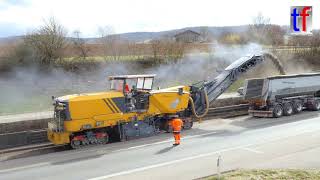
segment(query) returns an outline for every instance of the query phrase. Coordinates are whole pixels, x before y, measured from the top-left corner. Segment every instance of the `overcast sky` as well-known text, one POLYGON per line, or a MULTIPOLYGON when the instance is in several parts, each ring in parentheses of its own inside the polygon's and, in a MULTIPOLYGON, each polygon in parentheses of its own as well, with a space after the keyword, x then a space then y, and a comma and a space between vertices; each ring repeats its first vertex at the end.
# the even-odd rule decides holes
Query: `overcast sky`
POLYGON ((313 5, 313 28, 320 28, 320 4, 318 0, 193 0, 195 1, 187 0, 0 0, 0 37, 17 35, 21 35, 42 24, 44 19, 53 16, 64 26, 71 32, 75 30, 79 30, 87 37, 93 37, 97 36, 99 26, 113 26, 117 33, 143 31, 158 31, 167 30, 192 26, 227 26, 240 25, 252 23, 252 19, 260 12, 271 19, 271 23, 282 25, 290 25, 290 6, 297 5, 313 5))

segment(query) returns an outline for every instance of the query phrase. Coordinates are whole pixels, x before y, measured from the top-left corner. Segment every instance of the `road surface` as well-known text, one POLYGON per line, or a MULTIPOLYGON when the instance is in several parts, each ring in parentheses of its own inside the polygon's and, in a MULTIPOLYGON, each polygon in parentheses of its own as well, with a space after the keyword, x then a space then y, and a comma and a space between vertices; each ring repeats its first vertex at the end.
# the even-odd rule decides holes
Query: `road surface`
POLYGON ((157 136, 125 142, 115 143, 103 146, 86 148, 87 149, 63 151, 25 158, 4 161, 0 162, 0 179, 71 179, 77 180, 82 179, 98 180, 103 179, 192 179, 207 176, 217 172, 217 157, 221 156, 221 172, 237 168, 320 168, 320 118, 318 112, 304 112, 298 115, 276 119, 256 118, 245 116, 229 119, 217 119, 200 123, 196 123, 194 129, 183 132, 182 146, 172 147, 173 139, 171 134, 162 134, 157 136))

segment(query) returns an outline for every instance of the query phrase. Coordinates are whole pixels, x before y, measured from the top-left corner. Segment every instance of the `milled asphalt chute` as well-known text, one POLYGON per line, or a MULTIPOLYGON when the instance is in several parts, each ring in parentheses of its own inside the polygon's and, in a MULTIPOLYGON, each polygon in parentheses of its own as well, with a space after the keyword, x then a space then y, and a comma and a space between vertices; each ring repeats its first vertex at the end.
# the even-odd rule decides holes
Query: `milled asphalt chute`
POLYGON ((270 53, 266 52, 262 54, 265 56, 263 57, 267 58, 271 59, 271 60, 276 67, 279 72, 281 75, 285 75, 286 74, 281 62, 279 60, 276 56, 270 53))
POLYGON ((245 56, 241 58, 234 62, 230 65, 221 73, 217 77, 210 81, 202 82, 200 86, 196 84, 191 87, 196 87, 196 96, 190 98, 191 109, 194 117, 196 118, 200 118, 204 117, 207 113, 209 109, 209 105, 215 100, 231 86, 238 78, 249 70, 255 67, 260 63, 266 60, 266 59, 270 59, 282 75, 286 74, 281 63, 276 56, 270 53, 265 52, 260 55, 253 55, 245 56))
POLYGON ((209 103, 207 94, 204 89, 205 101, 205 103, 206 107, 204 111, 201 115, 198 115, 198 113, 196 111, 194 102, 192 98, 193 97, 189 97, 189 100, 191 105, 191 109, 194 116, 198 119, 202 118, 207 115, 207 114, 209 110, 210 103, 209 103))

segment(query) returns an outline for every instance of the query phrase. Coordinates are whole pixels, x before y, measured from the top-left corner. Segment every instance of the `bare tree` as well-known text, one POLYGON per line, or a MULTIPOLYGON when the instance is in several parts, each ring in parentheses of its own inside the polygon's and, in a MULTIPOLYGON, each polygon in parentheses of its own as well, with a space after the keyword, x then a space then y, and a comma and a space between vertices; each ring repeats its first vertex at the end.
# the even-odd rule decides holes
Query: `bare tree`
POLYGON ((269 25, 270 23, 270 18, 268 17, 263 16, 263 15, 260 11, 256 17, 254 17, 253 22, 254 26, 257 27, 262 27, 266 25, 269 25))
POLYGON ((156 62, 160 62, 159 63, 161 62, 160 52, 161 54, 161 41, 159 40, 153 40, 150 42, 153 56, 153 60, 156 62))
POLYGON ((81 37, 81 32, 78 30, 77 30, 73 32, 73 37, 72 42, 75 49, 76 47, 76 50, 80 53, 80 57, 84 59, 86 59, 88 55, 89 49, 87 45, 85 40, 82 38, 81 37))
POLYGON ((173 62, 177 62, 177 60, 182 58, 184 54, 186 46, 186 43, 181 42, 177 42, 174 40, 167 38, 161 38, 163 39, 158 39, 150 41, 150 43, 153 59, 156 63, 161 63, 165 61, 173 60, 173 62))
POLYGON ((284 43, 284 37, 286 33, 285 30, 278 25, 270 25, 269 30, 267 34, 268 40, 269 38, 269 42, 271 45, 280 46, 278 45, 283 45, 284 43))
POLYGON ((250 26, 250 30, 249 32, 251 39, 260 43, 272 45, 276 45, 276 46, 284 44, 284 40, 285 30, 278 25, 274 25, 270 23, 270 18, 263 16, 260 12, 253 20, 253 25, 250 26))
POLYGON ((121 42, 120 35, 118 34, 113 34, 115 35, 111 35, 109 38, 110 45, 112 56, 114 60, 119 60, 121 56, 122 52, 122 47, 123 43, 121 42))
POLYGON ((120 39, 120 35, 115 34, 115 29, 110 26, 107 26, 103 27, 99 27, 100 40, 103 46, 105 54, 105 58, 107 59, 107 56, 110 55, 113 57, 113 60, 117 60, 120 58, 121 54, 121 47, 120 49, 121 44, 120 39))
POLYGON ((259 12, 259 14, 255 17, 253 19, 253 25, 250 26, 250 32, 249 32, 255 40, 256 40, 260 43, 264 43, 269 40, 268 39, 267 34, 268 36, 270 22, 270 18, 263 16, 261 12, 259 12))
POLYGON ((204 42, 209 42, 213 39, 211 39, 211 35, 209 31, 209 28, 206 26, 204 26, 200 28, 200 34, 204 42))
POLYGON ((260 12, 253 20, 253 24, 250 29, 251 30, 249 34, 255 39, 252 40, 255 40, 259 42, 260 43, 274 45, 279 46, 277 45, 282 45, 284 44, 284 40, 285 30, 281 28, 282 27, 278 25, 274 25, 270 23, 270 18, 263 16, 260 12))
POLYGON ((103 51, 105 58, 106 61, 109 54, 108 52, 109 48, 109 45, 108 36, 112 34, 113 32, 113 28, 110 26, 103 26, 105 27, 100 27, 98 28, 98 32, 100 36, 100 40, 99 38, 101 45, 102 43, 103 49, 103 51))
POLYGON ((48 65, 58 59, 61 59, 62 55, 62 49, 65 47, 66 43, 65 39, 66 31, 64 27, 57 22, 54 18, 55 17, 50 17, 49 19, 44 22, 44 25, 30 33, 26 35, 24 39, 25 43, 34 49, 39 60, 41 64, 45 64, 48 65))

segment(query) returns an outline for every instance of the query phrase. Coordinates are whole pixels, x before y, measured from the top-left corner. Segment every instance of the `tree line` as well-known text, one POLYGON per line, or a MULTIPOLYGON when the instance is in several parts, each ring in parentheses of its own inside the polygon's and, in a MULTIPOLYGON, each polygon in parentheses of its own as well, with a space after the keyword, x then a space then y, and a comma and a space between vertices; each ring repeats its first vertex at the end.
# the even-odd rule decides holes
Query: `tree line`
POLYGON ((260 14, 253 19, 253 24, 248 26, 247 30, 242 32, 223 32, 218 36, 214 36, 207 26, 199 29, 204 43, 189 43, 179 42, 167 36, 141 43, 127 41, 121 38, 111 26, 99 27, 99 37, 96 44, 89 43, 83 38, 80 30, 75 30, 69 38, 66 28, 57 22, 55 18, 51 17, 44 21, 43 25, 31 31, 24 36, 21 41, 13 45, 7 46, 5 53, 0 53, 0 56, 5 58, 0 59, 0 68, 18 64, 26 64, 35 63, 41 66, 50 66, 64 63, 74 65, 74 61, 78 61, 92 63, 90 60, 97 58, 116 61, 125 59, 130 60, 148 60, 153 63, 162 63, 170 61, 174 62, 182 58, 188 52, 195 50, 209 52, 213 42, 229 45, 240 44, 246 44, 250 42, 254 42, 265 45, 275 46, 275 47, 284 45, 295 46, 307 46, 312 48, 312 54, 319 54, 318 48, 320 44, 320 33, 314 33, 314 35, 309 37, 301 36, 293 36, 286 39, 288 33, 288 29, 270 23, 270 19, 260 14))

